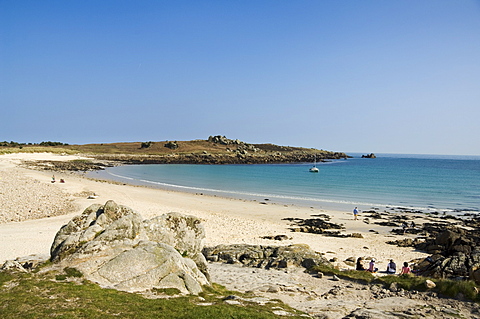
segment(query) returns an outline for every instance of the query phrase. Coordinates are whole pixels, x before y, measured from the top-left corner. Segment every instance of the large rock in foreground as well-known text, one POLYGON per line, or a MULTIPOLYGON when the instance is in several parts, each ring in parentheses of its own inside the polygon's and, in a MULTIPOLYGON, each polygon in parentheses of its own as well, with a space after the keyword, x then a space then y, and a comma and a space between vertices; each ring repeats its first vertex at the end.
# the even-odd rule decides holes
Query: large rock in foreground
POLYGON ((187 216, 176 213, 171 213, 145 221, 128 207, 119 205, 109 200, 104 206, 96 204, 89 207, 80 215, 75 217, 57 233, 51 248, 51 261, 65 267, 71 267, 80 270, 88 280, 96 282, 102 286, 128 291, 141 291, 153 288, 176 288, 183 293, 191 293, 196 294, 202 291, 202 285, 209 284, 206 260, 201 252, 205 233, 199 219, 193 216, 187 216))

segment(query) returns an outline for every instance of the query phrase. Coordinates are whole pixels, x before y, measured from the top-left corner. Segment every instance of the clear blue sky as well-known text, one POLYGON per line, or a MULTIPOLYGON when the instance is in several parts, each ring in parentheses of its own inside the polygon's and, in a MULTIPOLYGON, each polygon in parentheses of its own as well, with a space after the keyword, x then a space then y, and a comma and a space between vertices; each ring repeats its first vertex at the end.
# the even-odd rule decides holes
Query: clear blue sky
POLYGON ((73 144, 143 141, 207 139, 209 135, 222 135, 252 143, 270 143, 351 152, 480 155, 480 1, 453 0, 349 1, 256 0, 200 1, 44 1, 0 0, 0 103, 1 111, 0 140, 23 142, 58 141, 73 144))

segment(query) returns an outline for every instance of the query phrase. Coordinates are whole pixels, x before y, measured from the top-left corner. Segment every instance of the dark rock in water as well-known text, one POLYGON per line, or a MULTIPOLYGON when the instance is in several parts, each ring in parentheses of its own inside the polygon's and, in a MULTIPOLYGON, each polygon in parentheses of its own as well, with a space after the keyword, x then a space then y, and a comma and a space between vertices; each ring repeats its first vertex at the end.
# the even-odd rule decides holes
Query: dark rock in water
POLYGON ((363 155, 362 154, 362 158, 376 158, 376 155, 373 153, 369 153, 371 154, 363 155))

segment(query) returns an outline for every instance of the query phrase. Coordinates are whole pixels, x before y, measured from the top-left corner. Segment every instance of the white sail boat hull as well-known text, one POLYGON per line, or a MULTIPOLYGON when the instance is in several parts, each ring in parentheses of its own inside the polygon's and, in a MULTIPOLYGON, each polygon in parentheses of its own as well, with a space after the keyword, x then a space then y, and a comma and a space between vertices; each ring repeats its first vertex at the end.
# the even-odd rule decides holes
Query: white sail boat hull
POLYGON ((313 173, 318 173, 319 171, 319 170, 316 166, 316 154, 314 158, 314 163, 313 167, 312 167, 308 170, 313 173))

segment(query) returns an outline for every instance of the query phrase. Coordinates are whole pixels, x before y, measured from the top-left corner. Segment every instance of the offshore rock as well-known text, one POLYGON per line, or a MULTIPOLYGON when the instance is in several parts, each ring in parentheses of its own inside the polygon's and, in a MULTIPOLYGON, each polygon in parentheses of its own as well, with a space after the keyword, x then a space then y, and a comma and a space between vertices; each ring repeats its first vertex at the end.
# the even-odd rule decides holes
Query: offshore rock
POLYGON ((127 207, 108 201, 104 206, 96 204, 89 207, 80 215, 75 217, 57 233, 51 248, 51 261, 60 266, 75 268, 83 273, 86 279, 96 282, 102 286, 127 291, 142 291, 154 288, 175 288, 184 293, 197 294, 202 291, 202 285, 209 284, 206 262, 201 253, 203 239, 205 235, 203 227, 196 217, 170 213, 144 222, 141 216, 127 207))

